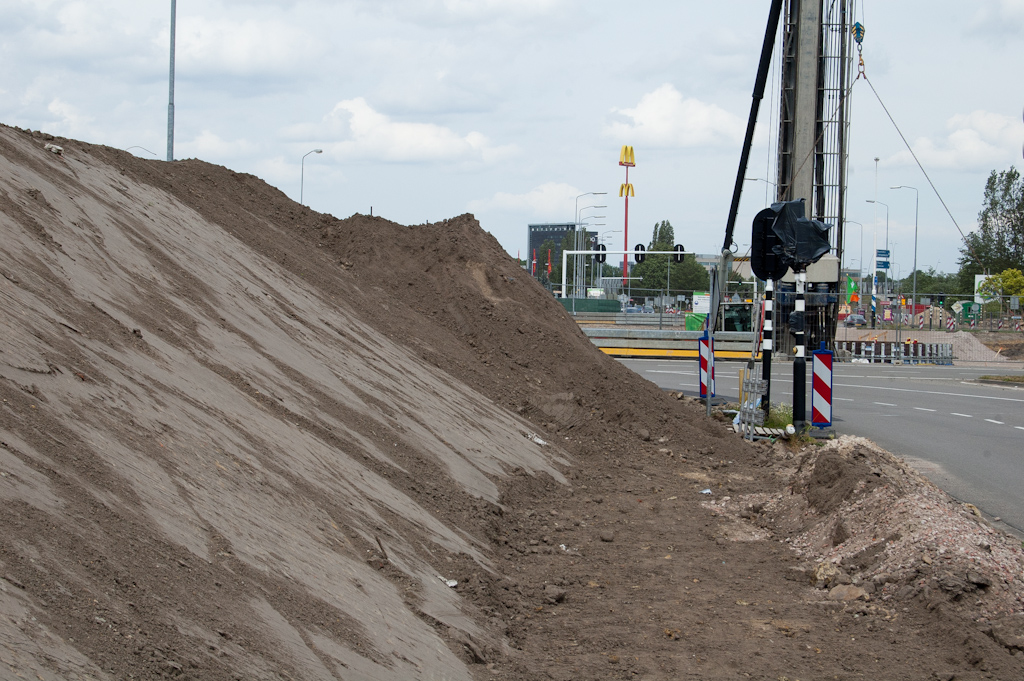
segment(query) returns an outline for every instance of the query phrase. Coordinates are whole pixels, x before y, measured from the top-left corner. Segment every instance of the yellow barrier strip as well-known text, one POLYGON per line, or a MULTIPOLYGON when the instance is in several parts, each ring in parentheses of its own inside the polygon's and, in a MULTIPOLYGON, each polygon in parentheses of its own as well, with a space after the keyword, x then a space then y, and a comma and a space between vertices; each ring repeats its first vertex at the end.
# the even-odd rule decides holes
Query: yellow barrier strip
MULTIPOLYGON (((625 349, 621 348, 602 348, 600 350, 606 354, 613 356, 658 357, 689 358, 697 359, 699 350, 650 349, 642 348, 625 349)), ((740 351, 716 351, 714 356, 718 359, 748 359, 750 354, 740 351)), ((761 360, 760 353, 756 359, 761 360)))

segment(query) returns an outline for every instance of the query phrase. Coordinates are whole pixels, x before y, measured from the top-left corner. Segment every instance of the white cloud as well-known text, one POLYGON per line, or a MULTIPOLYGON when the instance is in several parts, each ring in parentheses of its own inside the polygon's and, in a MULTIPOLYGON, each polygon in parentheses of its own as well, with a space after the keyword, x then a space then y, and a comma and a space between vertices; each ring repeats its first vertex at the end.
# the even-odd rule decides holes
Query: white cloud
POLYGON ((489 199, 471 201, 468 208, 470 212, 479 213, 491 211, 512 212, 535 216, 542 216, 546 219, 553 215, 566 215, 570 222, 572 219, 570 207, 574 206, 574 199, 581 193, 578 188, 564 183, 549 182, 539 186, 526 193, 518 194, 499 192, 489 199))
POLYGON ((244 139, 226 140, 208 130, 203 130, 197 137, 176 147, 176 157, 193 157, 208 160, 220 160, 236 158, 253 153, 257 149, 256 145, 244 139))
POLYGON ((59 98, 55 98, 47 105, 47 109, 55 118, 53 130, 65 136, 80 135, 86 132, 93 119, 81 114, 77 108, 59 98))
POLYGON ((431 123, 394 121, 386 115, 376 111, 362 97, 340 101, 326 119, 331 134, 344 140, 329 146, 334 156, 349 159, 353 158, 391 162, 439 162, 450 161, 490 163, 513 154, 513 147, 494 147, 483 134, 476 132, 461 135, 446 127, 431 123))
MULTIPOLYGON (((930 167, 952 169, 976 169, 981 170, 1005 163, 1009 159, 1015 157, 1024 142, 1024 123, 1017 118, 979 110, 971 113, 953 116, 947 123, 948 137, 937 141, 927 138, 919 138, 912 146, 917 157, 926 168, 930 167)), ((887 165, 915 165, 912 155, 907 150, 887 158, 887 165)))
POLYGON ((743 139, 744 122, 736 116, 713 104, 706 103, 694 98, 685 98, 672 84, 664 84, 652 92, 645 94, 634 108, 611 110, 621 119, 605 125, 604 134, 623 142, 637 145, 642 144, 659 147, 686 147, 709 146, 721 144, 735 145, 743 139))
POLYGON ((573 0, 392 0, 385 2, 378 0, 363 0, 362 5, 365 12, 385 15, 403 21, 425 24, 471 24, 478 27, 482 24, 526 22, 566 12, 573 0))
MULTIPOLYGON (((176 58, 180 61, 182 72, 215 73, 226 73, 238 75, 280 74, 301 75, 300 67, 315 58, 321 50, 314 32, 273 19, 239 21, 233 18, 217 19, 213 20, 196 16, 182 16, 178 22, 176 36, 176 58)), ((167 38, 161 37, 161 45, 165 45, 167 38)))
POLYGON ((995 36, 1006 37, 1019 40, 1024 32, 1024 0, 982 0, 977 6, 973 20, 969 26, 969 32, 989 40, 995 36))

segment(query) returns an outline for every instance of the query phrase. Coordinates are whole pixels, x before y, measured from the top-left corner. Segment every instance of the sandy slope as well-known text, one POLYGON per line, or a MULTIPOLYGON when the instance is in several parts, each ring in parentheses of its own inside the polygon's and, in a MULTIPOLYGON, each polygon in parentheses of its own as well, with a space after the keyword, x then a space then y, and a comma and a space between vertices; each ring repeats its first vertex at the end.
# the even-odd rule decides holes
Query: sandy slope
MULTIPOLYGON (((803 499, 817 452, 794 453, 742 443, 685 401, 666 395, 595 350, 551 298, 522 272, 469 215, 413 228, 359 215, 341 221, 297 205, 255 178, 197 161, 150 162, 107 148, 61 139, 62 156, 44 150, 45 136, 0 127, 0 311, 4 331, 0 343, 0 675, 48 678, 342 679, 599 678, 928 676, 1022 678, 1012 638, 1021 575, 1012 544, 1000 555, 1009 573, 955 593, 923 584, 933 575, 914 567, 879 581, 868 563, 843 573, 869 587, 882 609, 827 600, 832 581, 793 580, 792 567, 808 560, 841 562, 843 542, 793 551, 785 543, 831 523, 858 491, 874 489, 871 466, 830 464, 845 482, 835 506, 785 505, 769 520, 757 499, 792 493, 803 499), (753 499, 762 509, 730 508, 723 497, 753 499)), ((890 465, 886 484, 906 473, 890 465)), ((986 535, 1000 551, 1008 539, 986 535)))

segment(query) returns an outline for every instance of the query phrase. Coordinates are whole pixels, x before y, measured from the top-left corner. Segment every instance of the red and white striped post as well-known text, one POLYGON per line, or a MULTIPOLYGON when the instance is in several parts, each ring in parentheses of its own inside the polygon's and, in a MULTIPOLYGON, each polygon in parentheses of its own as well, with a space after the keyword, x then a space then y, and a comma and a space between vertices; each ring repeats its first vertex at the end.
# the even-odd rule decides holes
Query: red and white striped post
POLYGON ((831 426, 832 422, 832 374, 833 352, 822 349, 812 352, 812 388, 811 413, 813 426, 823 428, 831 426))
POLYGON ((947 319, 947 324, 946 324, 948 332, 949 331, 953 331, 955 327, 955 319, 951 314, 947 319))
POLYGON ((997 330, 1001 331, 1003 329, 1004 325, 1004 321, 1001 317, 998 323, 998 325, 997 330))
POLYGON ((700 385, 700 397, 709 399, 715 396, 714 357, 714 339, 706 332, 699 340, 699 363, 700 385))
POLYGON ((922 313, 920 317, 919 324, 919 330, 923 331, 924 327, 925 317, 926 316, 922 313))

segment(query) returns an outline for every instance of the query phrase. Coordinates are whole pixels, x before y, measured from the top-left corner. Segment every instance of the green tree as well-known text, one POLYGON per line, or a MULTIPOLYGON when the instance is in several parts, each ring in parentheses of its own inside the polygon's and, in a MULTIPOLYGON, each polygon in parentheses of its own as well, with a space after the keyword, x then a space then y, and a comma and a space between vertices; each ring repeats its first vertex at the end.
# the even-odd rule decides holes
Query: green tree
MULTIPOLYGON (((939 294, 956 294, 960 292, 958 276, 954 273, 939 273, 932 267, 927 270, 917 272, 917 292, 919 296, 928 296, 934 298, 939 294)), ((900 290, 907 292, 913 290, 913 272, 902 279, 899 283, 900 290)), ((972 279, 972 290, 973 288, 973 277, 972 279)))
MULTIPOLYGON (((661 253, 672 250, 675 244, 674 230, 669 221, 664 220, 655 224, 652 240, 648 248, 648 254, 644 262, 633 265, 630 269, 630 276, 640 278, 639 282, 634 280, 631 286, 632 290, 644 290, 647 295, 653 295, 665 289, 670 256, 661 253)), ((693 254, 687 254, 682 263, 671 263, 669 289, 674 292, 679 291, 707 290, 709 286, 709 277, 705 268, 695 262, 693 254)))
POLYGON ((554 259, 556 251, 556 245, 552 238, 545 239, 537 250, 536 277, 542 284, 547 284, 551 281, 560 281, 561 267, 560 261, 556 263, 554 259), (549 253, 551 253, 552 275, 549 277, 547 270, 549 253))
POLYGON ((1001 272, 1011 268, 1024 269, 1024 180, 1012 165, 1009 170, 1000 172, 992 171, 986 183, 982 208, 980 212, 978 229, 966 235, 964 244, 961 248, 960 269, 958 276, 961 292, 973 292, 974 275, 986 272, 1001 272))
POLYGON ((979 292, 986 295, 993 296, 1024 295, 1024 274, 1019 269, 1011 268, 989 277, 985 279, 979 287, 979 292))
MULTIPOLYGON (((578 230, 574 228, 567 231, 562 241, 561 246, 562 251, 587 250, 591 248, 591 244, 586 232, 586 228, 582 226, 578 230)), ((569 283, 569 288, 572 289, 571 282, 575 276, 577 256, 571 255, 567 257, 566 264, 567 273, 566 278, 569 283)), ((552 267, 553 267, 552 282, 561 282, 561 259, 560 255, 556 264, 553 256, 552 267), (555 276, 555 271, 557 271, 557 276, 555 276)), ((589 255, 585 262, 589 262, 589 255)))
POLYGON ((649 247, 650 250, 671 250, 675 243, 674 230, 672 226, 668 220, 664 220, 659 223, 655 223, 652 240, 649 247), (667 246, 663 248, 659 246, 667 246))

